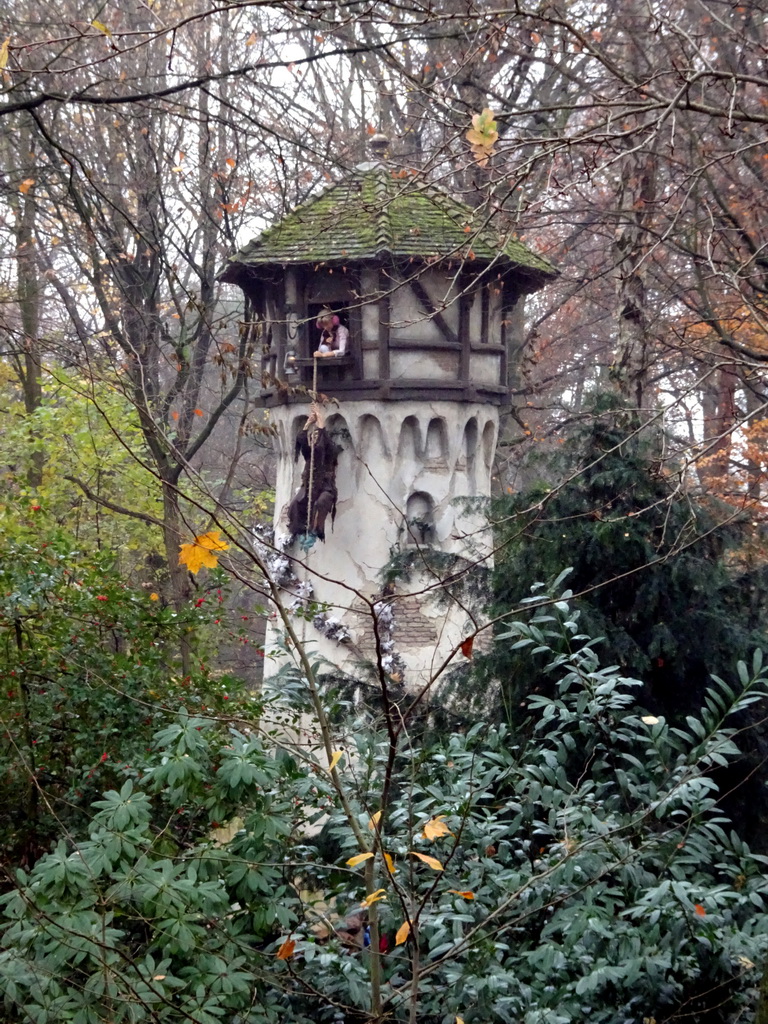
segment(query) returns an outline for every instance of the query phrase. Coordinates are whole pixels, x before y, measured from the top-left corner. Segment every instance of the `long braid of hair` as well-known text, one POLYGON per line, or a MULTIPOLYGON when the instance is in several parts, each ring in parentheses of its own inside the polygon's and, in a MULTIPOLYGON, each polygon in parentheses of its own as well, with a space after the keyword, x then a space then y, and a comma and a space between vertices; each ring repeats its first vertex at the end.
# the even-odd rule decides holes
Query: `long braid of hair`
MULTIPOLYGON (((311 532, 313 497, 313 491, 315 464, 315 448, 319 432, 316 423, 313 423, 311 428, 308 433, 308 441, 310 448, 310 458, 307 503, 307 512, 306 533, 308 536, 311 532)), ((317 401, 318 356, 315 354, 313 369, 313 384, 312 388, 313 396, 313 401, 317 401)))

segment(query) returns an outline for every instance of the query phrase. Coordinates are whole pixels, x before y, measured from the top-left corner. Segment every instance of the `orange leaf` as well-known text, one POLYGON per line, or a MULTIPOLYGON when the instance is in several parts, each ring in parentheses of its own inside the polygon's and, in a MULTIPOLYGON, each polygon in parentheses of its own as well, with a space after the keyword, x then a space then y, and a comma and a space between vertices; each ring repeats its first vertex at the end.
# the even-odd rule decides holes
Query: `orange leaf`
MULTIPOLYGON (((171 416, 174 421, 178 421, 179 417, 179 413, 176 411, 171 411, 171 416)), ((180 367, 177 368, 180 369, 180 367)))
POLYGON ((444 869, 440 861, 433 857, 414 851, 410 851, 411 854, 419 859, 434 870, 439 871, 443 871, 444 869))
POLYGON ((466 890, 467 891, 453 890, 448 890, 449 894, 450 893, 458 895, 462 897, 466 900, 474 900, 475 896, 473 892, 466 890))
POLYGON ((236 166, 236 161, 232 158, 230 157, 225 160, 225 162, 228 166, 232 168, 236 166))
POLYGON ((474 634, 461 642, 460 647, 461 652, 466 658, 470 659, 472 656, 474 640, 474 634))
POLYGON ((448 835, 454 835, 445 823, 443 819, 445 815, 441 815, 429 820, 425 825, 422 833, 423 837, 429 840, 433 840, 448 835))
POLYGON ((289 938, 284 941, 280 947, 276 955, 276 959, 286 961, 293 955, 295 948, 295 940, 289 938))
POLYGON ((694 910, 697 915, 702 917, 706 916, 706 912, 702 904, 694 904, 694 910))
POLYGON ((395 868, 394 861, 392 857, 388 852, 382 851, 382 855, 384 859, 390 874, 395 874, 395 868))
POLYGON ((198 408, 194 408, 194 414, 197 416, 202 417, 204 414, 202 410, 198 408))
POLYGON ((381 809, 371 816, 368 825, 368 829, 371 831, 375 831, 381 819, 382 813, 381 809))
POLYGON ((159 594, 155 592, 152 592, 149 596, 150 600, 153 601, 158 601, 159 599, 159 594))
POLYGON ((31 178, 27 178, 20 184, 19 189, 22 194, 26 194, 35 183, 35 179, 31 178))
POLYGON ((407 939, 410 933, 411 928, 409 923, 405 921, 396 932, 395 943, 397 945, 403 944, 407 939))

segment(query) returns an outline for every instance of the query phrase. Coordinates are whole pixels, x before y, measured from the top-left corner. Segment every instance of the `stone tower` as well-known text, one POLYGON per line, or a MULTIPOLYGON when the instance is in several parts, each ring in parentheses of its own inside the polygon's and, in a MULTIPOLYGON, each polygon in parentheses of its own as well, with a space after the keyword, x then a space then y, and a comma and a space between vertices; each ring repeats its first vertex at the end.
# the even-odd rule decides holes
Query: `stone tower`
MULTIPOLYGON (((262 402, 274 427, 277 456, 275 545, 287 558, 272 557, 293 608, 302 608, 299 634, 329 663, 359 677, 378 660, 392 677, 412 690, 420 689, 478 624, 470 595, 459 584, 466 574, 489 561, 493 542, 480 509, 465 499, 489 498, 500 408, 507 395, 507 320, 520 296, 537 290, 557 273, 548 262, 511 237, 499 237, 487 219, 420 178, 375 159, 298 208, 235 254, 221 277, 242 287, 262 328, 262 402), (326 522, 326 540, 306 548, 300 536, 289 542, 286 512, 300 485, 304 459, 296 457, 296 441, 308 417, 315 371, 318 391, 335 401, 325 404, 325 432, 337 448, 335 522, 326 522), (331 309, 349 332, 345 353, 317 360, 319 313, 331 309)), ((267 675, 279 663, 267 658, 267 675)))

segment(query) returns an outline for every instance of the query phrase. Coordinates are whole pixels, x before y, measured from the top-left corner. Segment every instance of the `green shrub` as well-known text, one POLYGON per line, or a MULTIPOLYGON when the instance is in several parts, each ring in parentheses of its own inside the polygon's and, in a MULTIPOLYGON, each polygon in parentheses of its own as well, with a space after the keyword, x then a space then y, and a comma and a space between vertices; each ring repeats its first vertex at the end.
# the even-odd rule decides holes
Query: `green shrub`
POLYGON ((182 678, 174 656, 182 640, 202 633, 221 608, 216 590, 180 615, 147 588, 129 588, 117 573, 110 554, 79 552, 63 532, 41 527, 39 538, 31 528, 6 546, 0 569, 0 741, 0 859, 30 865, 55 836, 87 834, 91 803, 103 790, 141 774, 155 731, 174 714, 181 702, 194 711, 226 715, 242 692, 236 680, 211 678, 202 655, 195 660, 195 673, 182 678))
MULTIPOLYGON (((339 750, 338 787, 311 743, 296 744, 285 729, 265 738, 252 728, 229 729, 185 712, 158 734, 147 774, 98 800, 89 840, 62 843, 28 872, 17 872, 15 891, 5 896, 0 981, 8 1022, 196 1022, 200 1024, 368 1020, 375 965, 380 968, 383 1010, 394 1021, 551 1024, 588 1020, 602 1024, 669 1018, 678 1012, 702 1021, 751 1020, 750 1002, 768 940, 766 859, 750 853, 718 810, 711 771, 737 752, 727 719, 764 695, 766 678, 758 655, 751 674, 740 664, 738 686, 714 679, 701 711, 680 726, 635 711, 636 682, 601 666, 563 601, 554 611, 511 626, 500 642, 536 649, 555 681, 554 695, 532 698, 533 738, 519 747, 508 729, 483 723, 420 747, 418 738, 393 740, 363 713, 333 736, 339 750), (378 889, 376 908, 388 951, 349 950, 332 926, 378 889), (170 839, 174 814, 189 807, 198 821, 230 822, 230 832, 170 839), (352 824, 374 853, 358 865, 346 862, 361 851, 352 824), (312 823, 324 824, 321 836, 312 839, 312 823), (394 858, 391 876, 382 853, 394 858)), ((303 701, 299 675, 284 678, 269 703, 269 716, 292 717, 294 696, 303 701)))

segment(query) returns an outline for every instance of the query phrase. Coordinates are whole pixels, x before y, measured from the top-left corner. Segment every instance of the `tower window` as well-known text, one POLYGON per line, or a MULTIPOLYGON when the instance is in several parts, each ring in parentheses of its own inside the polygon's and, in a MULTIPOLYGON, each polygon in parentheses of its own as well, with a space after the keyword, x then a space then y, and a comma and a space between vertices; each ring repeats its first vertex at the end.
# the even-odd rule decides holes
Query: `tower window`
POLYGON ((434 503, 430 495, 424 492, 414 492, 408 499, 406 506, 405 523, 405 546, 420 546, 433 544, 435 539, 434 508, 434 503))

